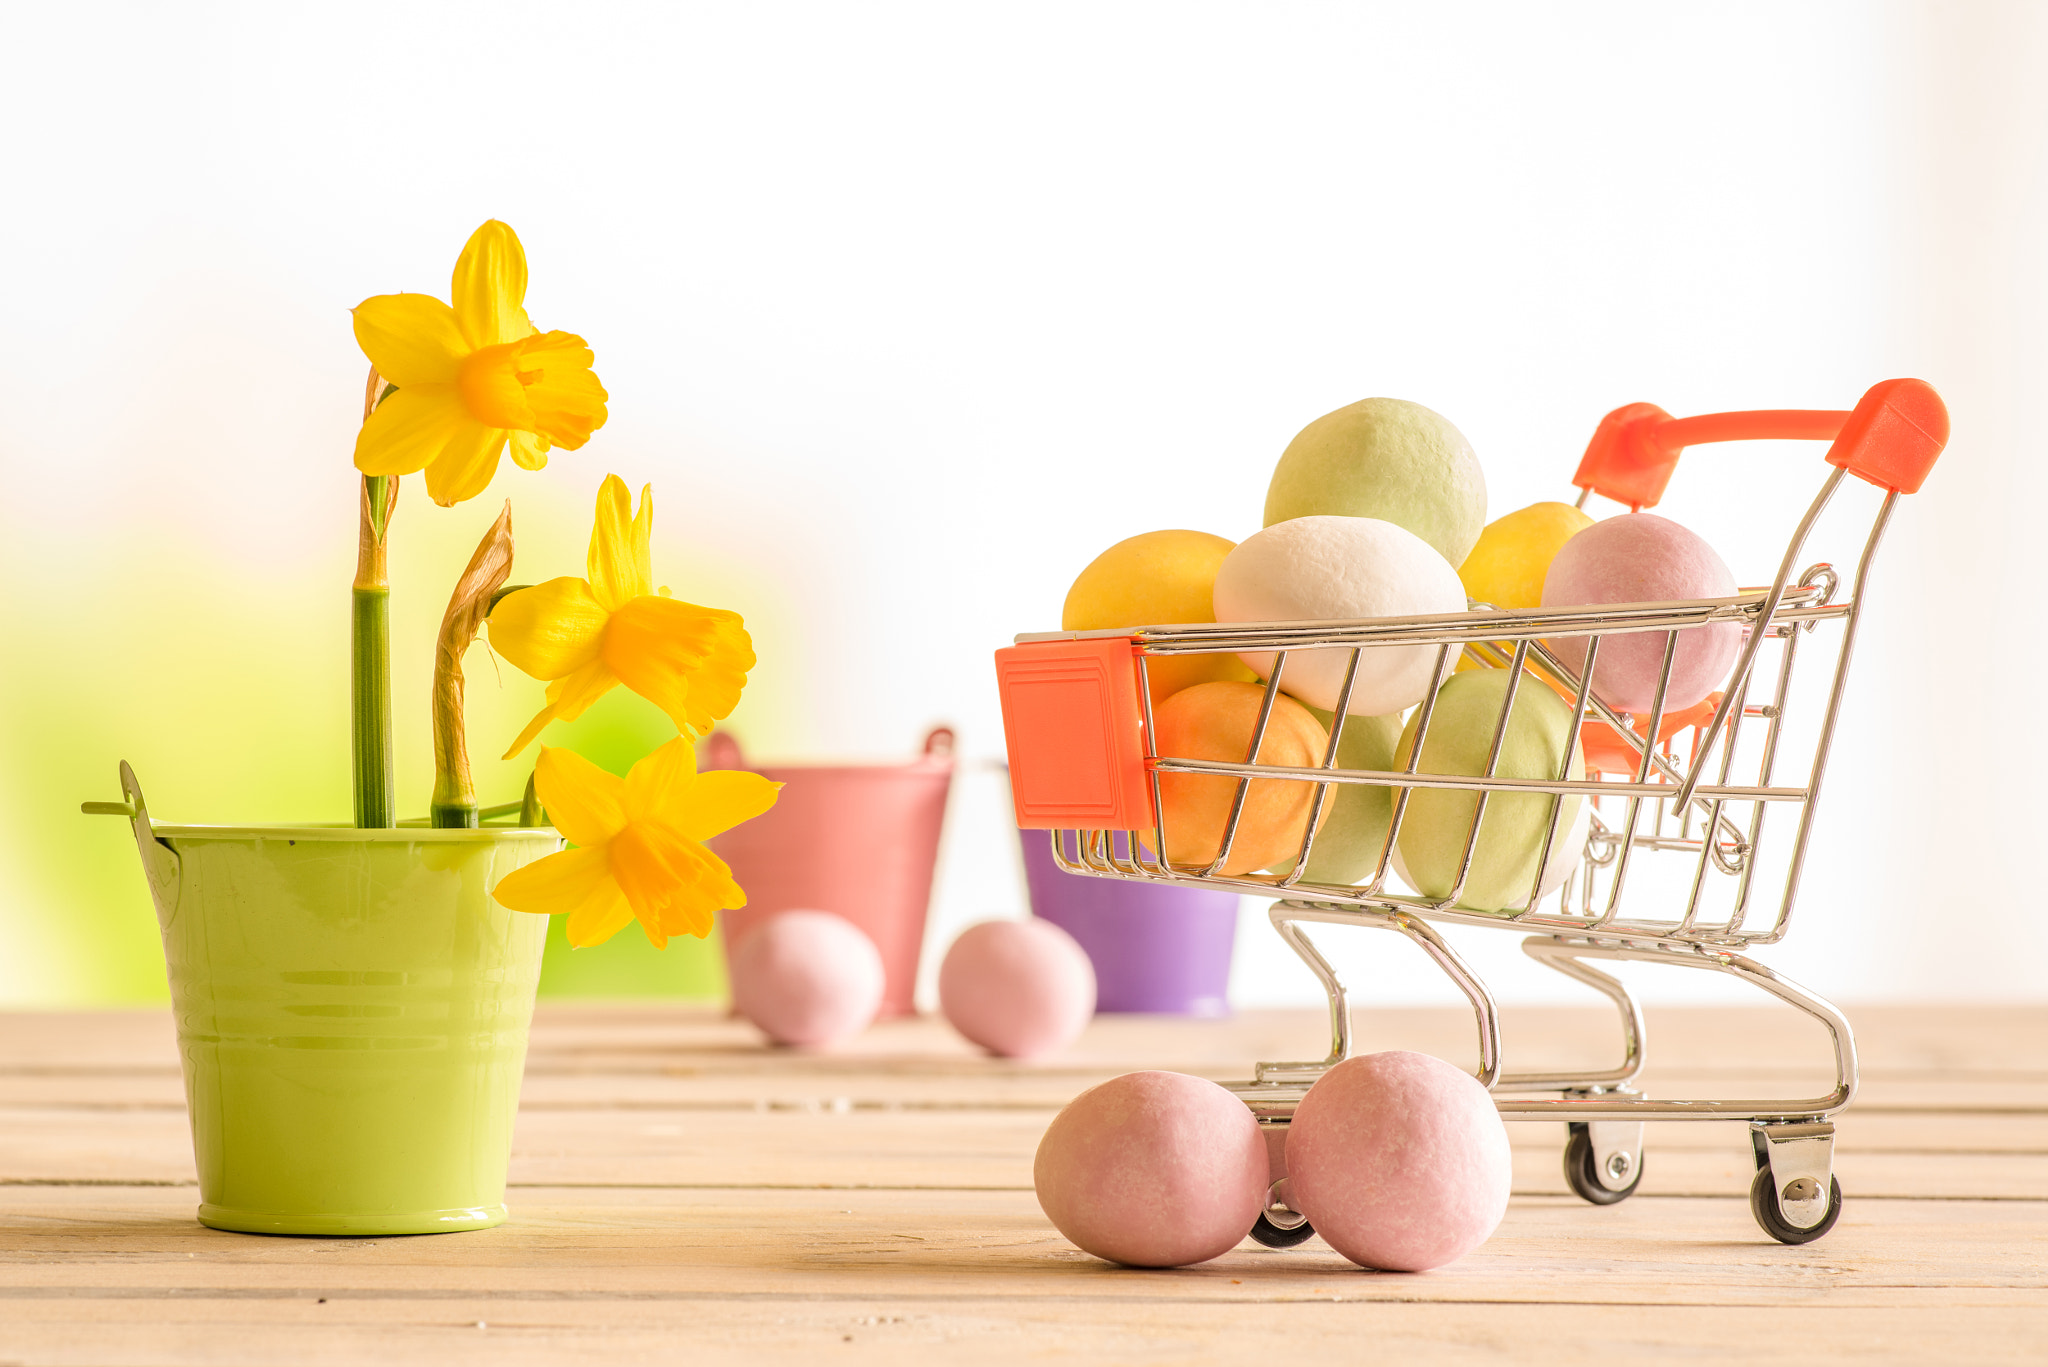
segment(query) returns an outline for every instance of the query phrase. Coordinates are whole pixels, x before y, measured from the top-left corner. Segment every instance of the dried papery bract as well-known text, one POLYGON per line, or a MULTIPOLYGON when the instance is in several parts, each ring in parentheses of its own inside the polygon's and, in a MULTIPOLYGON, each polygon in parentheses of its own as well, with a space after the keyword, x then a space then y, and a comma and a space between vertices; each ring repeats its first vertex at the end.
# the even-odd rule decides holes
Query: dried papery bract
POLYGON ((510 575, 513 559, 510 500, 480 543, 452 595, 438 635, 432 696, 432 726, 437 776, 430 811, 431 824, 438 828, 477 827, 479 813, 466 745, 462 659, 490 612, 494 596, 510 575))

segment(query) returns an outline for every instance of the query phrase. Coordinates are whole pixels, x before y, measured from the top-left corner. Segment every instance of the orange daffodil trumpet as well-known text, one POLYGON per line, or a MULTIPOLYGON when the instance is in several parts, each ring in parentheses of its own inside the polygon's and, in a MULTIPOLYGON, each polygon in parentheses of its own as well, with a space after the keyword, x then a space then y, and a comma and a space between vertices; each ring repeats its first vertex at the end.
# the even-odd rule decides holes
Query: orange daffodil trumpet
POLYGON ((510 873, 494 888, 495 899, 512 910, 568 916, 567 937, 575 948, 601 943, 636 918, 657 949, 675 934, 708 935, 716 910, 742 908, 747 900, 727 865, 701 842, 770 809, 781 785, 746 771, 698 772, 690 738, 672 740, 638 762, 622 780, 568 750, 543 747, 535 772, 536 791, 554 825, 574 846, 510 873))
POLYGON ((356 439, 355 466, 366 476, 401 476, 424 470, 429 494, 441 506, 453 506, 484 491, 509 443, 514 462, 533 471, 544 466, 552 445, 576 450, 607 420, 606 392, 591 370, 593 355, 581 337, 562 331, 539 332, 523 309, 528 273, 523 248, 510 226, 492 219, 475 230, 454 266, 450 304, 424 294, 378 295, 354 309, 354 331, 361 348, 384 379, 395 387, 367 418, 356 439))
POLYGON ((519 669, 548 683, 545 705, 514 742, 504 758, 517 756, 551 720, 571 720, 620 683, 659 706, 687 737, 701 736, 735 707, 756 658, 739 614, 682 602, 653 586, 650 553, 652 489, 643 489, 637 515, 625 483, 609 475, 600 490, 585 579, 563 577, 511 593, 492 610, 489 623, 491 645, 519 669))

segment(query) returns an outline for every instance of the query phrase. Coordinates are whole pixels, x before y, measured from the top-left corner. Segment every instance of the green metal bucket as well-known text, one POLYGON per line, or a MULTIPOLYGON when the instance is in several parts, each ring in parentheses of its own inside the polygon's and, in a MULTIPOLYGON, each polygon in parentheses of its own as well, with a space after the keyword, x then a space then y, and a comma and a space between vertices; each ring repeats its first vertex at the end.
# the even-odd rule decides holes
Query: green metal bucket
POLYGON ((214 1228, 272 1234, 370 1236, 482 1229, 503 1222, 506 1170, 548 918, 507 910, 488 895, 500 877, 561 847, 552 829, 360 830, 354 828, 152 826, 132 774, 123 765, 123 781, 159 917, 174 1006, 200 1184, 199 1221, 214 1228))

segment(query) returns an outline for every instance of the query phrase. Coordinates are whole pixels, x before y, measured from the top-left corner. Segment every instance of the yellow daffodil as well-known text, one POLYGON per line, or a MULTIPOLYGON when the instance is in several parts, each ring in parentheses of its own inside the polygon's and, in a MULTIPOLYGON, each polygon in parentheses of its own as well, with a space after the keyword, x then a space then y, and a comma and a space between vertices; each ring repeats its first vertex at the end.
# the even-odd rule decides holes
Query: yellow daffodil
POLYGON ((650 547, 652 511, 651 487, 644 488, 637 516, 625 482, 612 474, 600 488, 586 579, 563 577, 509 594, 493 609, 489 621, 491 645, 523 672, 548 682, 547 702, 506 753, 507 760, 522 751, 551 720, 572 720, 619 683, 660 706, 687 736, 700 736, 734 708, 756 659, 739 614, 678 601, 652 586, 650 547))
POLYGON ((674 934, 708 935, 717 910, 744 907, 746 894, 732 879, 729 866, 700 843, 771 808, 780 785, 748 771, 697 772, 691 740, 679 736, 636 763, 623 781, 567 749, 543 747, 535 772, 536 792, 552 823, 575 848, 552 854, 505 877, 493 891, 497 901, 513 910, 543 914, 566 913, 568 941, 576 948, 601 943, 636 918, 657 949, 674 934))
POLYGON ((453 269, 452 305, 423 294, 392 294, 366 299, 354 312, 354 331, 361 348, 384 379, 398 388, 377 405, 358 434, 354 464, 365 475, 399 476, 425 470, 428 490, 435 503, 450 507, 485 490, 509 441, 514 461, 526 469, 540 469, 553 445, 577 450, 607 419, 606 392, 590 368, 594 357, 582 338, 562 331, 539 332, 523 309, 528 270, 520 242, 510 227, 493 219, 475 230, 453 269))

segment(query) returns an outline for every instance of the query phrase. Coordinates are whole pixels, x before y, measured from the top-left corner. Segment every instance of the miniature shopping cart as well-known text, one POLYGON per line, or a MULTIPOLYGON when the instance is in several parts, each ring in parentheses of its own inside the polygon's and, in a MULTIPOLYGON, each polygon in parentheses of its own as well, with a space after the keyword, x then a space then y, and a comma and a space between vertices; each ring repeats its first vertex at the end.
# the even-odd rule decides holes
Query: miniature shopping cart
MULTIPOLYGON (((1657 505, 1684 447, 1740 439, 1824 439, 1831 472, 1796 527, 1772 584, 1723 599, 1500 611, 1475 602, 1467 613, 1369 620, 1177 625, 1023 635, 997 658, 1018 824, 1046 831, 1063 870, 1098 877, 1207 886, 1274 898, 1272 925, 1321 982, 1330 1002, 1331 1051, 1320 1061, 1259 1063, 1252 1081, 1231 1085, 1265 1127, 1285 1126, 1313 1081, 1353 1050, 1344 983, 1306 931, 1311 923, 1393 930, 1417 944, 1471 1001, 1479 1031, 1478 1079, 1494 1093, 1503 1118, 1566 1121, 1565 1174, 1577 1195, 1602 1206, 1628 1198, 1641 1180, 1644 1120, 1749 1121, 1757 1167, 1749 1198, 1758 1224, 1776 1240, 1801 1244, 1826 1234, 1840 1214, 1831 1118, 1854 1098, 1858 1072, 1851 1028, 1839 1009, 1742 953, 1785 936, 1799 888, 1874 557, 1900 494, 1917 491, 1946 442, 1948 417, 1936 392, 1917 380, 1889 380, 1871 389, 1853 411, 1738 412, 1677 419, 1646 403, 1615 410, 1600 423, 1572 482, 1637 510, 1657 505), (1830 1031, 1837 1075, 1834 1090, 1812 1099, 1651 1099, 1633 1085, 1646 1060, 1642 1012, 1621 981, 1587 960, 1650 962, 1729 974, 1811 1015, 1830 1031), (1603 993, 1620 1009, 1621 1061, 1604 1071, 1505 1073, 1495 1000, 1432 922, 1517 929, 1534 960, 1603 993), (1268 677, 1246 763, 1211 762, 1157 754, 1147 661, 1186 654, 1263 654, 1268 677), (1338 767, 1347 704, 1365 651, 1434 646, 1436 680, 1412 718, 1404 768, 1382 771, 1338 767), (1493 913, 1460 906, 1487 804, 1509 794, 1548 795, 1551 832, 1523 901, 1493 913), (1484 773, 1471 777, 1418 772, 1436 694, 1462 656, 1510 672, 1484 773), (1319 768, 1255 764, 1292 654, 1347 650, 1351 656, 1319 768), (1411 794, 1431 788, 1476 793, 1456 887, 1437 899, 1399 892, 1389 878, 1411 794), (1392 816, 1376 869, 1353 885, 1308 880, 1322 806, 1340 783, 1392 789, 1392 816), (1315 784, 1313 814, 1287 873, 1224 874, 1253 779, 1315 784), (1578 719, 1556 774, 1542 779, 1495 776, 1517 689, 1550 689, 1569 701, 1578 719), (1177 858, 1161 816, 1160 775, 1207 774, 1236 779, 1234 803, 1214 857, 1177 858), (1666 716, 1665 701, 1681 630, 1737 622, 1744 638, 1719 695, 1690 714, 1666 716), (1589 688, 1602 642, 1633 633, 1662 634, 1662 673, 1648 714, 1616 712, 1589 688), (1847 499, 1825 526, 1861 519, 1853 504, 1876 505, 1849 588, 1827 562, 1798 567, 1851 472, 1884 492, 1847 499), (1544 877, 1570 797, 1592 810, 1581 858, 1554 890, 1544 877), (1582 669, 1569 665, 1552 643, 1586 637, 1582 669)), ((1275 1182, 1253 1236, 1274 1247, 1301 1242, 1312 1230, 1287 1204, 1285 1177, 1275 1182)))

